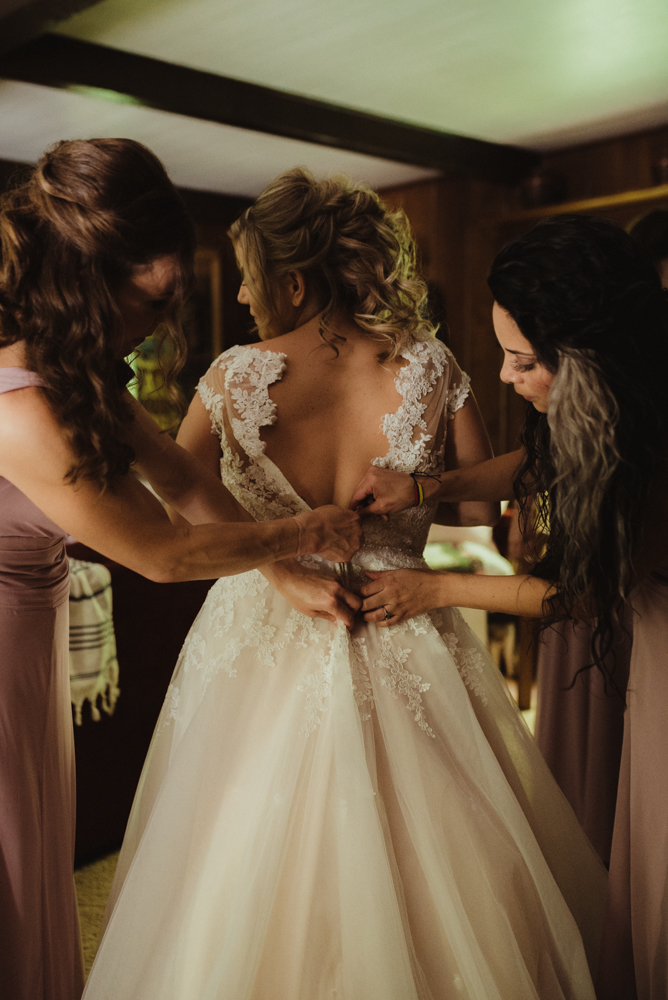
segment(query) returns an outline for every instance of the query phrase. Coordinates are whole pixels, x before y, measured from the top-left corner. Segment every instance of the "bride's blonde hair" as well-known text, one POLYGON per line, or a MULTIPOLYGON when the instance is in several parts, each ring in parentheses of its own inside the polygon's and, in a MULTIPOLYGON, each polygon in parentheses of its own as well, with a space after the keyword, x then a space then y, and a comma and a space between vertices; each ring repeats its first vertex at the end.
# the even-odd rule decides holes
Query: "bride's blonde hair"
POLYGON ((305 168, 295 168, 277 177, 229 230, 244 280, 263 316, 283 331, 277 304, 279 283, 291 271, 300 271, 323 305, 320 334, 329 344, 336 335, 329 325, 334 316, 344 314, 382 345, 381 360, 392 360, 414 339, 425 340, 435 336, 436 330, 427 315, 427 285, 417 272, 415 244, 404 212, 390 210, 372 189, 341 174, 317 181, 305 168))

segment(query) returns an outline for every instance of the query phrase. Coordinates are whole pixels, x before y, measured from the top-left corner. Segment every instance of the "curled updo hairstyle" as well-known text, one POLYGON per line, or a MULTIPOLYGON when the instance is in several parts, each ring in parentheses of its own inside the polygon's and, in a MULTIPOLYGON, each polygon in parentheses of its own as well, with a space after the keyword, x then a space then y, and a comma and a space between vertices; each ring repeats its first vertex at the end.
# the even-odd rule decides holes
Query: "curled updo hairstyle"
POLYGON ((182 202, 159 160, 144 146, 131 140, 110 138, 59 142, 43 155, 28 181, 0 198, 0 347, 20 341, 25 343, 28 367, 44 379, 46 396, 70 441, 75 458, 67 478, 73 482, 82 477, 108 484, 115 475, 127 472, 134 455, 124 440, 132 414, 115 374, 114 361, 123 328, 116 298, 124 279, 163 256, 174 256, 178 263, 177 287, 166 311, 160 337, 172 341, 172 363, 166 377, 170 380, 186 352, 177 313, 192 280, 194 230, 182 202))
POLYGON ((621 604, 628 594, 639 566, 643 524, 648 515, 651 484, 656 482, 657 462, 665 456, 668 426, 668 395, 665 384, 668 367, 668 311, 657 273, 634 239, 615 224, 595 217, 564 215, 547 220, 506 246, 495 258, 488 280, 496 302, 507 310, 531 345, 539 361, 555 374, 545 415, 529 405, 521 436, 527 456, 516 477, 515 490, 526 517, 528 492, 537 491, 538 516, 549 529, 547 551, 533 572, 558 586, 558 593, 550 601, 546 624, 566 618, 596 618, 592 655, 599 668, 611 646, 621 604))
POLYGON ((389 210, 372 190, 341 175, 318 181, 304 168, 296 168, 277 177, 233 225, 229 231, 246 284, 263 316, 284 334, 278 305, 280 281, 291 271, 300 271, 323 307, 319 334, 333 346, 331 322, 336 315, 344 315, 381 344, 381 360, 393 360, 412 339, 428 339, 437 332, 427 317, 427 285, 417 274, 415 247, 404 212, 389 210))

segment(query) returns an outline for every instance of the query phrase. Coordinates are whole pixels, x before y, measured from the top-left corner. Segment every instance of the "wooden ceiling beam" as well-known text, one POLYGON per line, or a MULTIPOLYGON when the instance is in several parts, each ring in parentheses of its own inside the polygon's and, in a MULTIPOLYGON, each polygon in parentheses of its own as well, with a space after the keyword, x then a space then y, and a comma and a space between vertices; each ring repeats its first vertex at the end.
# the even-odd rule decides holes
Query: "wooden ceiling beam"
POLYGON ((47 34, 0 58, 0 77, 63 88, 87 87, 118 95, 144 106, 190 117, 358 152, 377 157, 503 183, 515 183, 535 169, 541 158, 536 154, 526 150, 431 129, 222 76, 54 34, 47 34))
POLYGON ((5 0, 0 6, 0 56, 49 31, 59 22, 100 2, 100 0, 5 0))

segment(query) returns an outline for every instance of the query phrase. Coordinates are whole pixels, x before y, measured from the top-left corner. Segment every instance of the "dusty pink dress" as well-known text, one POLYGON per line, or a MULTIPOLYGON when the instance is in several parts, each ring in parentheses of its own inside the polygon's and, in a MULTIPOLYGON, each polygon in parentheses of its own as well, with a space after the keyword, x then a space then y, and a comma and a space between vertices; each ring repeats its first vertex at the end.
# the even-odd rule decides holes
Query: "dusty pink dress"
POLYGON ((598 1000, 666 1000, 668 994, 668 501, 665 481, 653 505, 653 522, 647 526, 651 570, 630 596, 633 609, 633 640, 618 794, 610 864, 610 887, 597 992, 598 1000))
MULTIPOLYGON (((619 775, 624 723, 624 700, 609 688, 607 695, 601 673, 593 668, 576 677, 578 671, 592 663, 591 644, 593 626, 588 623, 567 621, 545 631, 541 638, 538 651, 538 706, 535 737, 547 763, 587 834, 605 864, 609 866, 619 775)), ((615 642, 615 657, 609 657, 608 666, 612 671, 619 691, 625 692, 628 680, 632 615, 628 615, 627 634, 620 629, 615 642)))
MULTIPOLYGON (((78 1000, 84 986, 78 917, 73 878, 75 819, 75 780, 68 661, 68 611, 69 577, 64 545, 65 533, 5 478, 0 478, 0 994, 4 1000, 78 1000)), ((42 384, 36 374, 20 368, 0 368, 0 393, 42 384)))

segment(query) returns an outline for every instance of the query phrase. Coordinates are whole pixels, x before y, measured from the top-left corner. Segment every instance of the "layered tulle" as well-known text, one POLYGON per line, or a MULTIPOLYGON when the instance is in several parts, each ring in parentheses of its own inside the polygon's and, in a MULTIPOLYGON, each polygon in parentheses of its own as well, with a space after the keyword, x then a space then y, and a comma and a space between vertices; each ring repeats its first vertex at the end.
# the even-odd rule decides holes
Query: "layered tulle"
POLYGON ((299 614, 255 572, 215 584, 186 642, 159 721, 135 801, 110 903, 110 921, 85 994, 86 1000, 356 1000, 482 1000, 594 998, 586 954, 594 963, 605 893, 605 872, 542 760, 493 663, 455 610, 442 610, 387 630, 360 623, 353 632, 299 614))

